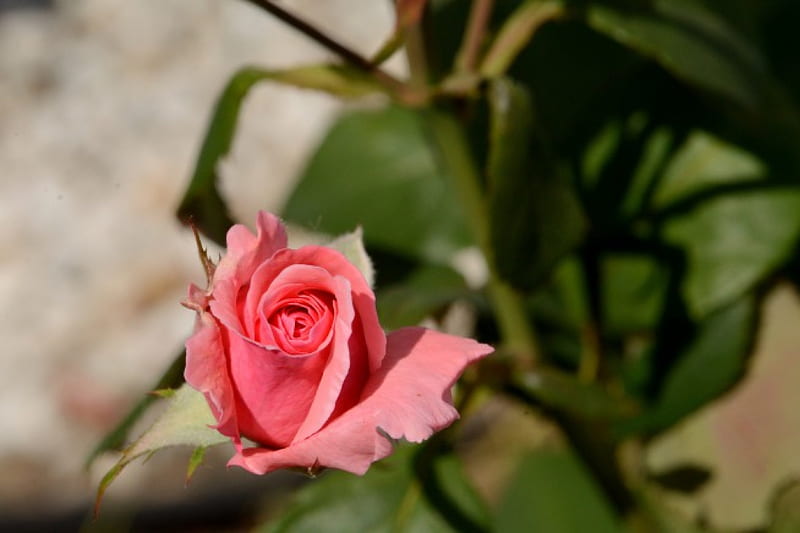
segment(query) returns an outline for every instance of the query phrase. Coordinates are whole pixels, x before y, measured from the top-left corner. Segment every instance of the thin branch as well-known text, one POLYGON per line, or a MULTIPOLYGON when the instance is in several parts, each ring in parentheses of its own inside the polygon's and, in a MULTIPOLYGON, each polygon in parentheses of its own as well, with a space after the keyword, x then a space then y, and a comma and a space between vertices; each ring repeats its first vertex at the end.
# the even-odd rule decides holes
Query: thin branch
POLYGON ((266 11, 280 20, 313 40, 325 48, 337 55, 347 63, 359 69, 375 76, 377 80, 389 88, 394 90, 403 87, 403 83, 379 68, 366 58, 342 44, 307 22, 290 13, 270 0, 244 0, 266 11))
POLYGON ((475 68, 477 63, 479 51, 484 39, 487 25, 490 17, 493 6, 493 0, 473 0, 468 23, 464 38, 456 62, 456 70, 462 72, 472 72, 475 68))

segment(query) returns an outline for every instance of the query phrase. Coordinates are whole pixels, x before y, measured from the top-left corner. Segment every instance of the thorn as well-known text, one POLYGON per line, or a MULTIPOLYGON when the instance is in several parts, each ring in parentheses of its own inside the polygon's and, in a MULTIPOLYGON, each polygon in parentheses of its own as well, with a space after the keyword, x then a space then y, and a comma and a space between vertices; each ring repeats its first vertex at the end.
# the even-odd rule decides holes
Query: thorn
POLYGON ((207 280, 207 286, 210 287, 216 267, 213 261, 209 258, 207 249, 203 246, 198 229, 191 218, 187 221, 193 232, 199 256, 205 272, 207 280))

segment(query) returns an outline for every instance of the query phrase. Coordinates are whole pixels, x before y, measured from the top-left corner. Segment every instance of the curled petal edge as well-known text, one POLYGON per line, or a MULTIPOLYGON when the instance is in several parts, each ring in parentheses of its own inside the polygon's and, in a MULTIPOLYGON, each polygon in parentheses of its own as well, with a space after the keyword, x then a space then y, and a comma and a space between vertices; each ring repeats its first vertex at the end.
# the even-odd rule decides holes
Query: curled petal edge
POLYGON ((281 449, 251 448, 241 450, 229 461, 228 466, 239 466, 253 473, 262 474, 281 468, 298 467, 314 470, 319 467, 331 467, 363 475, 372 463, 391 454, 393 450, 392 440, 404 439, 413 442, 420 442, 453 423, 459 417, 450 400, 451 387, 469 364, 491 353, 493 348, 470 339, 453 336, 422 328, 415 327, 400 329, 388 335, 386 355, 380 368, 370 377, 358 404, 306 439, 281 449))

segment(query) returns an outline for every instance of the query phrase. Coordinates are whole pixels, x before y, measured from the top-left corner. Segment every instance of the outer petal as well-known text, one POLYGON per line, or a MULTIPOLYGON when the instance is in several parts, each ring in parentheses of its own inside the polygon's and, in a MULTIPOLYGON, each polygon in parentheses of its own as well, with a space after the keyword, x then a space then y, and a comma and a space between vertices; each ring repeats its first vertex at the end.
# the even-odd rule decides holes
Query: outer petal
POLYGON ((420 328, 405 328, 389 334, 386 356, 381 367, 368 381, 359 404, 344 413, 317 433, 302 441, 281 449, 252 448, 241 451, 230 460, 229 465, 238 465, 254 473, 261 474, 280 468, 296 466, 311 468, 315 466, 333 467, 362 475, 372 463, 392 453, 392 445, 387 437, 418 442, 452 423, 459 415, 450 403, 450 388, 468 364, 493 352, 492 347, 471 340, 420 328))
POLYGON ((227 251, 225 256, 215 270, 214 279, 214 285, 218 280, 235 279, 239 287, 248 281, 257 267, 268 259, 277 251, 287 247, 287 238, 284 226, 277 217, 264 211, 259 211, 256 222, 257 232, 255 236, 243 225, 238 224, 231 227, 226 235, 227 251))
POLYGON ((211 314, 206 312, 198 312, 196 331, 186 342, 186 365, 184 375, 190 385, 204 394, 218 423, 217 428, 222 434, 233 438, 238 443, 239 437, 233 390, 227 368, 224 347, 224 341, 217 323, 211 314))
POLYGON ((252 440, 275 446, 288 446, 305 419, 315 396, 328 356, 326 352, 306 357, 290 357, 278 351, 263 348, 233 333, 229 337, 231 379, 235 386, 238 423, 241 434, 252 440))

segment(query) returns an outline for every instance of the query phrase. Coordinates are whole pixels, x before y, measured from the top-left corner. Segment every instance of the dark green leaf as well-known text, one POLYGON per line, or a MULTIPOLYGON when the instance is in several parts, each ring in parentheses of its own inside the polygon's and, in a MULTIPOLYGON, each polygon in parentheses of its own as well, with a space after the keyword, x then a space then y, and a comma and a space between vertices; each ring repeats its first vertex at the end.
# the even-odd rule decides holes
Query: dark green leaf
POLYGON ((581 463, 570 453, 565 451, 541 450, 524 459, 501 502, 494 521, 494 530, 505 533, 587 533, 617 533, 622 531, 608 503, 581 463))
POLYGON ((283 212, 287 220, 332 234, 342 233, 360 225, 364 228, 364 238, 367 244, 407 255, 442 262, 446 261, 452 252, 470 243, 462 214, 448 185, 448 181, 439 169, 423 128, 422 118, 418 112, 398 107, 389 107, 381 110, 357 111, 344 115, 332 128, 307 167, 283 212))
POLYGON ((604 257, 601 264, 603 285, 602 295, 603 299, 603 325, 605 332, 613 334, 621 334, 652 331, 657 326, 661 316, 668 286, 668 272, 660 262, 650 256, 626 254, 611 254, 604 257))
POLYGON ((557 266, 552 277, 530 297, 530 304, 534 317, 539 343, 543 354, 549 362, 573 371, 578 369, 583 349, 583 335, 589 314, 588 308, 584 273, 581 265, 575 257, 568 257, 557 266))
POLYGON ((652 0, 645 9, 622 7, 626 4, 593 4, 588 11, 588 23, 594 28, 652 58, 679 78, 705 90, 721 95, 746 108, 752 110, 763 104, 765 97, 761 84, 766 72, 763 60, 754 46, 727 25, 725 21, 695 3, 675 0, 652 0))
POLYGON ((515 376, 512 380, 512 385, 524 395, 551 408, 588 419, 620 419, 630 417, 636 413, 637 407, 630 399, 610 392, 601 385, 596 383, 585 383, 568 374, 550 370, 541 369, 537 371, 529 371, 515 376))
POLYGON ((742 191, 712 198, 684 215, 671 218, 665 225, 665 239, 686 251, 688 270, 682 289, 692 315, 697 319, 734 300, 769 275, 791 256, 800 235, 800 191, 794 188, 742 191))
POLYGON ((487 171, 492 248, 499 273, 520 288, 532 288, 550 273, 556 262, 578 245, 583 237, 586 225, 580 205, 573 189, 543 142, 535 133, 533 127, 534 117, 533 104, 526 88, 507 79, 499 79, 492 82, 489 93, 491 112, 490 152, 487 171))
POLYGON ((711 315, 700 324, 698 334, 680 357, 667 376, 655 404, 639 417, 621 426, 625 432, 634 431, 657 431, 668 427, 730 389, 744 374, 751 349, 756 326, 756 302, 754 297, 747 296, 711 315))
POLYGON ((437 265, 422 266, 407 280, 403 283, 387 287, 379 292, 377 299, 378 310, 381 322, 384 327, 390 330, 417 324, 423 319, 439 312, 456 300, 466 297, 471 294, 462 276, 452 269, 448 267, 437 265))
POLYGON ((176 214, 181 220, 193 223, 211 239, 224 245, 226 231, 233 223, 217 187, 217 166, 230 150, 234 137, 241 105, 244 99, 255 84, 267 80, 300 88, 320 90, 341 97, 357 97, 380 91, 380 87, 363 73, 349 67, 332 65, 321 65, 278 71, 273 71, 250 67, 238 71, 230 80, 218 99, 203 142, 191 180, 176 214))
MULTIPOLYGON (((300 533, 369 531, 374 533, 395 531, 429 533, 455 531, 426 500, 421 486, 414 476, 411 464, 416 449, 412 447, 401 447, 392 457, 373 466, 365 476, 360 477, 344 472, 328 472, 299 492, 292 505, 276 520, 266 525, 262 531, 300 533)), ((448 491, 463 490, 464 479, 460 474, 454 475, 451 471, 450 459, 443 458, 444 462, 437 462, 440 478, 448 491)))

